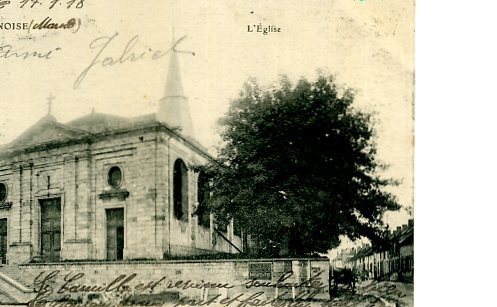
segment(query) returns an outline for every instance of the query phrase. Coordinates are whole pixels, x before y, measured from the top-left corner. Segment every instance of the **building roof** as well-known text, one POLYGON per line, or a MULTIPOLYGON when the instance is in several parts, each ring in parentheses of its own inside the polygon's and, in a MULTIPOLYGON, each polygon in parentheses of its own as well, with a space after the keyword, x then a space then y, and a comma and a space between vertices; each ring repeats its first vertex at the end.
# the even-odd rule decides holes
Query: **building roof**
POLYGON ((32 126, 11 142, 5 145, 3 149, 21 148, 53 141, 54 140, 60 140, 77 138, 86 135, 86 131, 71 126, 58 123, 52 115, 46 115, 39 120, 32 126))
POLYGON ((156 119, 155 113, 145 115, 136 117, 129 118, 112 115, 108 114, 91 112, 93 113, 80 117, 67 123, 67 127, 68 126, 86 131, 92 133, 97 133, 105 131, 109 131, 117 129, 121 129, 145 124, 149 123, 153 123, 156 119))
POLYGON ((411 243, 410 239, 413 238, 414 233, 414 229, 413 227, 409 227, 403 231, 402 232, 399 237, 398 241, 400 245, 403 245, 404 243, 409 244, 411 243))
POLYGON ((158 121, 155 113, 130 118, 101 113, 92 113, 75 119, 67 123, 60 123, 51 115, 46 115, 10 143, 2 145, 0 145, 0 155, 28 149, 33 150, 39 146, 50 145, 57 147, 57 144, 65 144, 69 142, 80 141, 88 142, 100 135, 111 134, 121 132, 125 132, 141 128, 162 127, 171 133, 184 141, 211 159, 214 159, 208 152, 206 148, 199 143, 194 139, 179 132, 163 123, 158 121))
POLYGON ((373 250, 371 246, 370 245, 366 245, 358 249, 357 253, 353 256, 351 260, 354 261, 368 256, 372 254, 373 254, 373 250))

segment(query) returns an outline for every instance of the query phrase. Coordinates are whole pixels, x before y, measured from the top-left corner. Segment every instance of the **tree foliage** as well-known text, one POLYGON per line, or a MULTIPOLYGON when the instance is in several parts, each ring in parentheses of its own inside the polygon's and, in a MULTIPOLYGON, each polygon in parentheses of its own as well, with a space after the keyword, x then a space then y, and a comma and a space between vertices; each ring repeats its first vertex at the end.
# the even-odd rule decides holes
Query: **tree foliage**
POLYGON ((352 239, 365 236, 376 240, 385 229, 381 219, 385 210, 398 210, 399 206, 392 194, 383 189, 394 182, 376 175, 383 165, 377 161, 372 115, 353 108, 354 94, 351 89, 340 89, 336 84, 333 76, 320 75, 314 83, 301 78, 294 86, 287 77, 282 77, 278 84, 268 89, 262 88, 253 78, 246 82, 238 98, 233 101, 227 114, 221 121, 223 146, 220 151, 218 162, 207 167, 213 182, 214 198, 209 205, 221 222, 233 217, 249 233, 256 244, 256 253, 262 256, 301 256, 326 251, 338 245, 340 235, 346 235, 352 239))

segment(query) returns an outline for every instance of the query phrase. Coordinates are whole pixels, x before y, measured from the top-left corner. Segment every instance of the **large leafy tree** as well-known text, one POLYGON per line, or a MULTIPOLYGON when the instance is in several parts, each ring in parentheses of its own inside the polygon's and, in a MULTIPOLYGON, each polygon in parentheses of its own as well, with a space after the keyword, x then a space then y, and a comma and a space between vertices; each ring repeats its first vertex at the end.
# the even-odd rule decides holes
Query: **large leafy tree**
POLYGON ((253 79, 247 81, 238 98, 233 101, 227 115, 221 119, 223 146, 220 150, 218 163, 210 165, 207 169, 213 180, 214 198, 209 205, 221 222, 232 218, 248 232, 255 243, 255 253, 261 256, 302 256, 325 251, 338 245, 340 234, 354 239, 365 236, 374 240, 380 237, 386 228, 381 219, 385 210, 396 210, 400 207, 394 196, 383 189, 394 181, 381 178, 378 173, 384 166, 376 160, 375 135, 371 114, 353 108, 354 95, 352 90, 338 88, 333 76, 320 75, 314 83, 301 78, 295 86, 284 76, 277 85, 264 89, 253 79))

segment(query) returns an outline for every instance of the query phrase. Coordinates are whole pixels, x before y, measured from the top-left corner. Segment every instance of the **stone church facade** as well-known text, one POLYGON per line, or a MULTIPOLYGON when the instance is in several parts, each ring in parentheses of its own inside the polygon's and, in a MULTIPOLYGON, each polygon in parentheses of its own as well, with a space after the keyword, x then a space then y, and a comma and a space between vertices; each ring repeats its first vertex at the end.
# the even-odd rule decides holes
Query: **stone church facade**
POLYGON ((241 232, 231 222, 226 229, 217 230, 213 216, 202 209, 210 195, 208 180, 192 166, 207 164, 212 158, 205 148, 194 139, 187 98, 183 92, 177 55, 172 51, 164 97, 160 100, 158 113, 128 118, 94 112, 66 123, 60 123, 49 113, 9 144, 0 146, 0 259, 1 263, 56 262, 67 260, 103 260, 162 259, 172 256, 200 254, 218 252, 237 253, 242 250, 241 232))

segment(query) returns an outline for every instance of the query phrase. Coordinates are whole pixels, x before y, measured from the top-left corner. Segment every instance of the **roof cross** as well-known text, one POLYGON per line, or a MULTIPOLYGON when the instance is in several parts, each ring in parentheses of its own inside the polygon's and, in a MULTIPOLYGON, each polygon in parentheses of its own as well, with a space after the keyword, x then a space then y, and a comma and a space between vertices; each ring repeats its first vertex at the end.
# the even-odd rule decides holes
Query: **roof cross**
POLYGON ((48 98, 47 96, 48 108, 48 115, 53 115, 51 114, 52 112, 52 103, 55 98, 51 92, 48 98))

